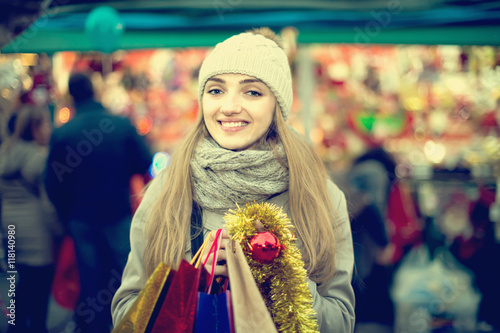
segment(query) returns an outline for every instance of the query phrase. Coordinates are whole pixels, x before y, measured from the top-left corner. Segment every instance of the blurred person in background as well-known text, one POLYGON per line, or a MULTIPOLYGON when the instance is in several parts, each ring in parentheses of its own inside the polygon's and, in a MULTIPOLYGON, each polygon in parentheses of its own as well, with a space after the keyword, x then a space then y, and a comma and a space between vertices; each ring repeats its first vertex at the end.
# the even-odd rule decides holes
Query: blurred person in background
POLYGON ((394 321, 393 314, 394 309, 389 294, 389 290, 391 279, 391 274, 386 266, 379 263, 379 258, 389 244, 389 235, 386 224, 386 215, 389 192, 395 177, 395 170, 396 164, 392 156, 385 151, 381 146, 373 146, 354 160, 352 167, 347 174, 348 186, 348 200, 352 217, 351 222, 356 268, 356 273, 353 285, 356 296, 356 316, 357 322, 375 322, 392 326, 394 321))
POLYGON ((0 96, 0 144, 1 144, 6 140, 7 136, 7 131, 6 131, 9 112, 7 104, 7 100, 4 97, 0 96))
POLYGON ((48 194, 74 242, 80 277, 80 297, 75 309, 76 324, 80 332, 109 332, 111 328, 110 304, 113 296, 120 283, 122 273, 130 250, 129 235, 132 214, 130 192, 130 179, 135 174, 146 174, 152 159, 151 152, 128 118, 110 114, 103 106, 94 99, 94 90, 91 80, 84 73, 72 74, 69 80, 69 92, 73 99, 76 112, 75 117, 66 124, 54 130, 50 143, 50 148, 45 182, 48 194))
POLYGON ((47 156, 47 147, 51 131, 50 117, 48 110, 26 104, 21 106, 19 112, 14 113, 8 123, 11 134, 0 148, 0 192, 2 211, 2 228, 5 248, 6 238, 10 229, 15 230, 15 269, 9 268, 18 272, 18 280, 15 295, 16 312, 15 325, 9 325, 9 332, 47 332, 46 323, 49 298, 54 272, 54 263, 56 238, 62 234, 62 229, 58 222, 55 212, 46 195, 43 185, 43 177, 47 156))
MULTIPOLYGON (((9 112, 7 104, 9 101, 2 96, 0 96, 0 146, 7 138, 7 128, 8 116, 9 112)), ((6 253, 4 253, 3 241, 0 236, 0 270, 6 270, 6 253)), ((0 225, 1 227, 2 216, 1 193, 0 196, 0 225)))

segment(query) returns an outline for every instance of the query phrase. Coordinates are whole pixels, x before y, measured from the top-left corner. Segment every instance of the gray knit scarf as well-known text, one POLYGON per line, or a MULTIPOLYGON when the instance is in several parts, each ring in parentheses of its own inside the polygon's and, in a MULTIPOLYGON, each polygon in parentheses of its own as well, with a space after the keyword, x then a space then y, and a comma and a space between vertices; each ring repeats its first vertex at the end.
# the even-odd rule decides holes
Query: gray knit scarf
MULTIPOLYGON (((262 150, 246 150, 236 152, 222 148, 211 138, 204 138, 196 149, 191 164, 196 199, 203 209, 225 214, 229 209, 235 209, 237 204, 242 206, 249 202, 261 202, 276 194, 284 192, 288 189, 289 179, 288 169, 281 164, 276 157, 271 147, 259 148, 262 150)), ((277 149, 285 164, 286 160, 282 145, 277 145, 277 149)))

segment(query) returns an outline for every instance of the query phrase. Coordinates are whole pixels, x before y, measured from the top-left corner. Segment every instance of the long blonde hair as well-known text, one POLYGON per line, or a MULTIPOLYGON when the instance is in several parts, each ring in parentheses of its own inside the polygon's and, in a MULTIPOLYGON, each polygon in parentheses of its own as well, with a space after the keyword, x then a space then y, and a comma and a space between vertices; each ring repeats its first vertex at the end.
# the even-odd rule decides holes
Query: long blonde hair
MULTIPOLYGON (((287 157, 289 170, 289 202, 292 222, 295 226, 306 268, 311 279, 317 282, 325 281, 333 276, 334 268, 335 241, 333 227, 338 222, 326 189, 327 172, 320 158, 300 135, 287 127, 278 105, 272 123, 265 140, 271 142, 282 142, 287 157)), ((147 242, 144 254, 144 266, 147 278, 161 261, 172 267, 177 267, 184 256, 187 236, 190 232, 193 195, 193 186, 190 162, 198 143, 209 134, 203 119, 203 112, 200 110, 195 124, 182 143, 172 156, 171 164, 161 175, 164 179, 163 187, 146 220, 146 232, 147 242)))

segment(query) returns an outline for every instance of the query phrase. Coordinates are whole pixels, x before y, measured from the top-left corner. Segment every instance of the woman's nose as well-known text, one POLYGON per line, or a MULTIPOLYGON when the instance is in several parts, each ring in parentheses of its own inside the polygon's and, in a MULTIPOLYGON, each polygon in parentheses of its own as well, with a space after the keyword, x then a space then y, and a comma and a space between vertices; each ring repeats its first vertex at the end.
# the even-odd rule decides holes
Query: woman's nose
POLYGON ((224 99, 220 109, 220 112, 227 116, 228 115, 240 113, 242 111, 242 107, 239 98, 236 94, 227 94, 224 99))

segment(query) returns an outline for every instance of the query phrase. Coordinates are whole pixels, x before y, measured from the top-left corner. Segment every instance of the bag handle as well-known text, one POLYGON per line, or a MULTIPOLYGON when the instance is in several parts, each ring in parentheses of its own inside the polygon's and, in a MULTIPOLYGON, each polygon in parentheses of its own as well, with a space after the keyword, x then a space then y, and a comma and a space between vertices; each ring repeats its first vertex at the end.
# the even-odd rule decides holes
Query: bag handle
MULTIPOLYGON (((215 232, 215 237, 210 248, 209 253, 202 264, 205 265, 209 258, 212 253, 213 258, 213 262, 216 263, 218 256, 218 251, 220 247, 222 239, 220 236, 222 232, 222 229, 218 229, 218 230, 210 232, 209 237, 206 238, 196 253, 191 260, 190 264, 196 268, 200 268, 202 259, 202 254, 207 246, 209 245, 209 240, 212 234, 215 232)), ((207 293, 210 293, 211 291, 214 279, 214 275, 215 265, 212 265, 212 269, 210 275, 207 286, 207 293)), ((228 281, 225 281, 225 285, 224 290, 227 289, 228 281)))
POLYGON ((207 289, 207 293, 210 294, 212 287, 214 279, 214 272, 217 261, 218 256, 218 252, 220 247, 222 237, 220 237, 221 233, 222 233, 222 229, 218 229, 216 232, 215 238, 210 249, 209 253, 205 259, 205 260, 203 264, 204 266, 207 262, 213 249, 213 256, 212 254, 213 259, 211 272, 207 289))
POLYGON ((201 255, 208 244, 210 238, 210 235, 215 231, 211 231, 209 235, 209 237, 206 238, 196 253, 192 258, 191 262, 189 263, 192 265, 196 268, 199 268, 201 263, 201 255))

